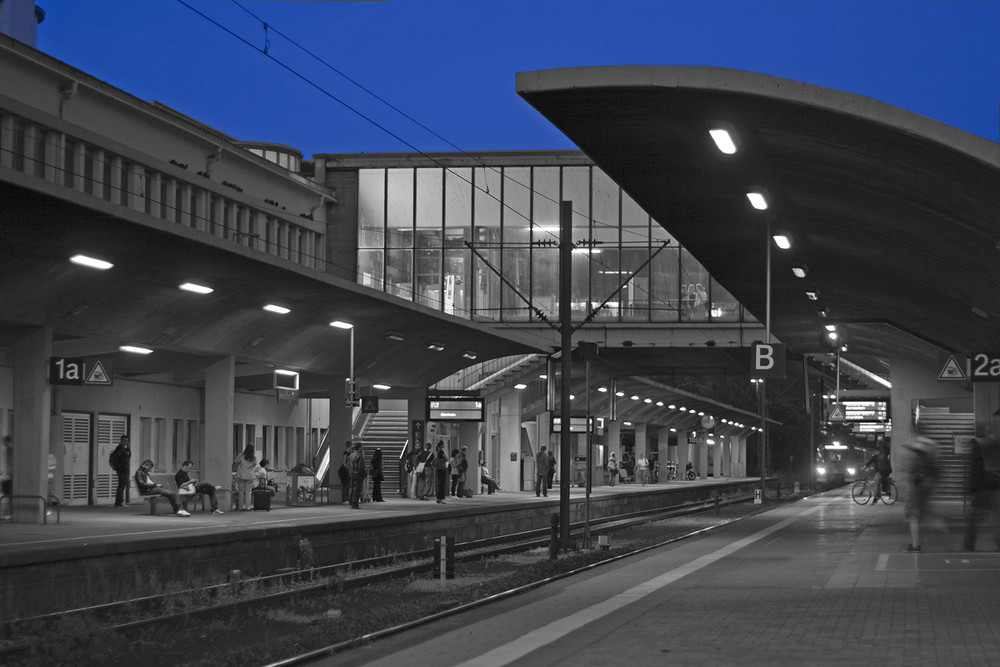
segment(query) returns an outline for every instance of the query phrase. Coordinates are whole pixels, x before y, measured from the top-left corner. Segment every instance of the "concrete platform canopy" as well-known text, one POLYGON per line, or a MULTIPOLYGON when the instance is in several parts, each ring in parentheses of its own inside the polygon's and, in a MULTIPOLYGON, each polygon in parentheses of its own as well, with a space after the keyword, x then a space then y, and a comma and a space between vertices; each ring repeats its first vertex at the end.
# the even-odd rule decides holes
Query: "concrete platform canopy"
POLYGON ((949 354, 1000 353, 1000 282, 996 212, 1000 207, 1000 150, 996 143, 870 98, 761 74, 713 67, 665 66, 607 66, 522 72, 517 75, 517 92, 559 128, 704 264, 711 274, 762 322, 766 316, 766 229, 791 236, 791 249, 771 252, 771 332, 797 354, 822 353, 822 326, 836 324, 854 356, 870 369, 888 358, 900 358, 938 374, 949 354), (737 148, 727 155, 714 145, 709 129, 728 128, 737 148), (752 190, 766 193, 767 210, 755 210, 746 197, 752 190), (793 276, 792 267, 804 268, 805 278, 793 276))

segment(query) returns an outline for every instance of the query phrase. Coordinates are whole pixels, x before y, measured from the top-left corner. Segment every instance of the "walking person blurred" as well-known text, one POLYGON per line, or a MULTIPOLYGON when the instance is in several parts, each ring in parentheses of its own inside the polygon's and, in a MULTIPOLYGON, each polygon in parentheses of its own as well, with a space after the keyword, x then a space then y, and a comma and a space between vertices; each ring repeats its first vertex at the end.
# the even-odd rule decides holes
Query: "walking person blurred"
POLYGON ((967 511, 963 546, 966 551, 975 551, 978 517, 985 512, 990 515, 993 542, 996 549, 1000 552, 1000 443, 992 436, 977 436, 972 438, 969 462, 969 471, 968 490, 972 497, 971 508, 967 511))
POLYGON ((908 492, 906 496, 904 515, 909 523, 911 538, 911 542, 903 551, 908 552, 921 552, 920 538, 921 522, 928 517, 929 497, 936 483, 937 473, 936 453, 937 447, 933 440, 925 436, 916 435, 904 446, 908 453, 908 492))

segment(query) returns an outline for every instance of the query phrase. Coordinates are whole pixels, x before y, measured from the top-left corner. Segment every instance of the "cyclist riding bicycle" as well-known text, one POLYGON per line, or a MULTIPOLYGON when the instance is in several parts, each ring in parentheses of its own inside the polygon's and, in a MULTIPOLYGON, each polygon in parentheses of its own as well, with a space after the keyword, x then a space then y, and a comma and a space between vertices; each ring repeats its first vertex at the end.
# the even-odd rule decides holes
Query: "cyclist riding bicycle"
POLYGON ((888 448, 883 443, 880 447, 879 452, 872 456, 865 465, 866 468, 874 470, 877 478, 873 481, 872 485, 875 490, 875 495, 872 502, 876 502, 884 492, 884 494, 890 494, 890 477, 892 470, 888 448))

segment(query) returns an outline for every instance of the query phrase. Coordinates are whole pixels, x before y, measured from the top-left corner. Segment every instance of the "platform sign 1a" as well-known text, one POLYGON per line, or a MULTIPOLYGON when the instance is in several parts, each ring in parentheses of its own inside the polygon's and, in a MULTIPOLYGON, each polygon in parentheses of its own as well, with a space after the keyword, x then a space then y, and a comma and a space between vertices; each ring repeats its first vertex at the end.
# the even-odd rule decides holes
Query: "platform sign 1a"
POLYGON ((55 385, 96 386, 113 386, 113 358, 83 358, 51 357, 49 365, 49 383, 55 385))

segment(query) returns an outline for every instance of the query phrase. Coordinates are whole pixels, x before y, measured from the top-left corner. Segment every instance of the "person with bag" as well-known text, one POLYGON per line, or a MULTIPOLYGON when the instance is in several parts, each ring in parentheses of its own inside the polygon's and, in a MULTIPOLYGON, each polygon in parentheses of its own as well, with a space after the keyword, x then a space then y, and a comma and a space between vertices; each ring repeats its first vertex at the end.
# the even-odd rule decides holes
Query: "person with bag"
POLYGON ((431 465, 433 455, 431 442, 426 442, 423 449, 417 454, 417 463, 415 467, 416 481, 416 497, 420 500, 424 500, 435 491, 434 486, 434 476, 433 469, 431 465))
POLYGON ((472 493, 466 486, 467 476, 467 472, 469 467, 468 458, 468 448, 465 446, 461 446, 457 457, 458 471, 457 496, 461 497, 472 498, 472 493))
POLYGON ((129 508, 128 501, 129 480, 131 452, 129 435, 122 435, 117 446, 112 451, 109 456, 109 465, 116 475, 117 481, 114 507, 129 508))
POLYGON ((979 436, 971 438, 971 450, 969 458, 969 469, 968 490, 972 497, 971 508, 967 511, 963 547, 967 552, 975 550, 978 517, 985 512, 991 516, 994 545, 1000 551, 1000 443, 992 436, 979 436))
POLYGON ((549 467, 547 477, 547 488, 551 490, 553 488, 555 475, 557 470, 557 462, 553 449, 548 451, 549 459, 549 467))
POLYGON ((542 445, 536 457, 535 486, 536 497, 544 496, 547 497, 548 493, 548 473, 550 465, 550 461, 547 446, 542 445))
POLYGON ((251 494, 257 479, 256 473, 257 463, 254 445, 248 444, 242 453, 235 459, 233 466, 238 492, 238 508, 244 511, 252 511, 252 503, 251 494))
POLYGON ((619 473, 618 464, 615 453, 613 451, 609 456, 607 467, 609 474, 609 486, 615 486, 617 477, 619 473))
POLYGON ((150 476, 150 471, 154 468, 154 464, 153 460, 145 459, 137 470, 134 477, 138 491, 143 495, 148 496, 161 496, 166 498, 170 504, 174 513, 178 516, 183 517, 190 517, 189 513, 181 507, 177 494, 163 487, 163 485, 153 481, 150 476))
POLYGON ((446 455, 443 441, 439 441, 432 461, 432 465, 436 483, 436 502, 440 504, 444 504, 448 488, 448 482, 450 462, 448 456, 446 455))
POLYGON ((340 481, 342 489, 342 504, 348 503, 350 494, 350 474, 347 467, 347 461, 352 451, 352 443, 349 439, 345 444, 345 449, 342 462, 338 470, 338 477, 340 481))
POLYGON ((865 467, 875 471, 876 477, 872 485, 875 490, 875 496, 872 501, 873 506, 883 494, 890 495, 890 488, 892 468, 887 445, 882 444, 878 452, 869 459, 865 467))

